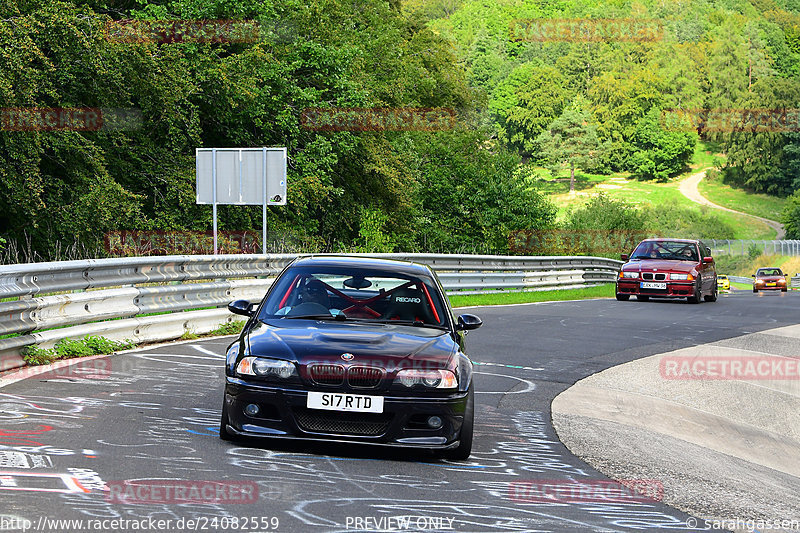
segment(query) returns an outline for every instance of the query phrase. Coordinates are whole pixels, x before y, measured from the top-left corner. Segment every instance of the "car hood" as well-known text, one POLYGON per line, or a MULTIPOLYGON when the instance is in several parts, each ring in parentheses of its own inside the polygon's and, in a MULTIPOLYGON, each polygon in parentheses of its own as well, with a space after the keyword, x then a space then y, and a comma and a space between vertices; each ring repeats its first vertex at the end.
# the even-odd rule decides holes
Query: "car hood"
POLYGON ((690 272, 696 268, 699 263, 691 261, 667 260, 663 259, 650 259, 646 260, 636 260, 630 261, 623 266, 623 270, 630 271, 650 272, 656 270, 660 271, 685 272, 690 272))
POLYGON ((353 358, 349 362, 382 367, 387 369, 412 367, 445 368, 458 349, 458 345, 446 331, 429 328, 395 325, 374 325, 362 323, 341 323, 325 321, 277 319, 259 323, 248 335, 246 340, 249 347, 249 355, 293 360, 303 366, 316 362, 344 362, 343 353, 352 354, 353 358))

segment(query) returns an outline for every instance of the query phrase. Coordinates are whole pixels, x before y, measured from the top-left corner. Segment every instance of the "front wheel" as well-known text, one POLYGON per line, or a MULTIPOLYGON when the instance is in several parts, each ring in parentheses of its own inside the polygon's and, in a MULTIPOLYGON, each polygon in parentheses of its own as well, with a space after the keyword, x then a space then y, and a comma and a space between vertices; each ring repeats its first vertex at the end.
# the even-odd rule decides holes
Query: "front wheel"
POLYGON ((228 441, 233 441, 236 437, 227 430, 227 426, 229 421, 228 417, 227 408, 224 401, 223 404, 221 418, 219 432, 219 436, 221 440, 228 441))
POLYGON ((465 460, 470 457, 473 439, 474 419, 474 394, 473 385, 471 382, 468 392, 468 396, 467 403, 464 414, 464 418, 459 436, 459 446, 451 450, 447 450, 444 455, 445 458, 453 460, 465 460))
POLYGON ((687 302, 691 304, 697 304, 701 302, 701 293, 702 281, 698 278, 697 282, 695 287, 693 296, 687 297, 687 302))
POLYGON ((753 291, 753 293, 757 293, 759 292, 758 289, 754 288, 753 291))
POLYGON ((616 299, 619 301, 628 301, 630 297, 630 295, 617 293, 616 295, 616 299))
POLYGON ((638 301, 649 301, 649 296, 645 295, 637 295, 637 297, 636 297, 638 301))
POLYGON ((714 286, 713 290, 712 288, 712 293, 709 295, 704 296, 705 301, 708 302, 713 302, 717 301, 718 294, 718 290, 716 286, 714 286))

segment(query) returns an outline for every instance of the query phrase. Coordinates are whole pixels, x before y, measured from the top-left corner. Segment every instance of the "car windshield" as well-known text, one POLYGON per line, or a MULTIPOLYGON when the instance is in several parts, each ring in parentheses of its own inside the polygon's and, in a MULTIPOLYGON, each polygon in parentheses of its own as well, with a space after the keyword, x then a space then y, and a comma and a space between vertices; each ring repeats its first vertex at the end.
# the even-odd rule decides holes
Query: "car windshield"
POLYGON ((759 269, 757 273, 758 276, 781 276, 782 274, 781 270, 776 268, 769 268, 765 269, 759 269))
POLYGON ((259 319, 288 319, 351 320, 392 323, 445 328, 445 307, 432 280, 397 274, 397 272, 337 267, 295 267, 287 270, 276 283, 259 315, 259 319))
POLYGON ((631 259, 661 259, 691 261, 695 262, 699 260, 696 244, 677 241, 644 241, 638 245, 631 256, 631 259))

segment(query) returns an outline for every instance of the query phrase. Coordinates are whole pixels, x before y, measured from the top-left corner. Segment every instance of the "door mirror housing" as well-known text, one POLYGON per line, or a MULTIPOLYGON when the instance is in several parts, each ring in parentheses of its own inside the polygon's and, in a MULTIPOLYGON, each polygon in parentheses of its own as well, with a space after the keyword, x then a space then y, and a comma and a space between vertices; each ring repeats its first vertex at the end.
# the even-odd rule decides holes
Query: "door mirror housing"
POLYGON ((472 330, 479 328, 482 324, 482 320, 478 316, 470 314, 463 314, 458 316, 456 328, 457 331, 461 331, 472 330))
POLYGON ((232 313, 249 317, 252 317, 254 313, 253 309, 254 305, 247 300, 237 300, 228 304, 227 309, 232 313))
POLYGON ((627 254, 621 254, 620 256, 621 260, 626 261, 629 259, 629 255, 627 254))
POLYGON ((702 262, 705 264, 709 264, 714 262, 714 259, 710 256, 706 256, 705 258, 704 256, 702 262))

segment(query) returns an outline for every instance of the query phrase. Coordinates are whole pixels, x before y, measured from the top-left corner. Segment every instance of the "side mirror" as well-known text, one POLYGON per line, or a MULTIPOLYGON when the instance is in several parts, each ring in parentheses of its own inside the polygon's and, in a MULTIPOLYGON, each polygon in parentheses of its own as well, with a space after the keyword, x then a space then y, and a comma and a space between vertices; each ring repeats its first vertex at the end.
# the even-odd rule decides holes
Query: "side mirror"
POLYGON ((472 330, 479 328, 482 324, 482 320, 477 316, 470 314, 463 314, 458 316, 456 328, 457 331, 472 330))
POLYGON ((245 316, 252 317, 253 315, 253 304, 246 300, 237 300, 228 304, 227 309, 232 313, 245 316))
POLYGON ((705 258, 704 256, 702 262, 705 264, 709 264, 714 262, 714 259, 710 256, 706 256, 705 258))
POLYGON ((750 276, 754 278, 757 276, 754 274, 752 275, 750 276))
POLYGON ((627 254, 620 254, 621 260, 626 261, 629 259, 629 255, 627 254))

